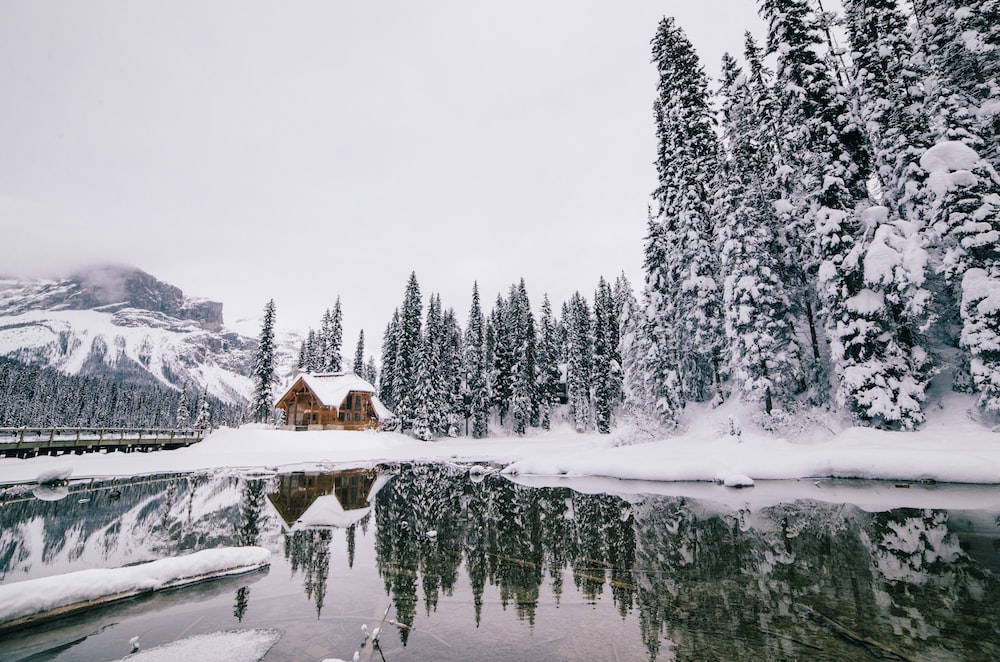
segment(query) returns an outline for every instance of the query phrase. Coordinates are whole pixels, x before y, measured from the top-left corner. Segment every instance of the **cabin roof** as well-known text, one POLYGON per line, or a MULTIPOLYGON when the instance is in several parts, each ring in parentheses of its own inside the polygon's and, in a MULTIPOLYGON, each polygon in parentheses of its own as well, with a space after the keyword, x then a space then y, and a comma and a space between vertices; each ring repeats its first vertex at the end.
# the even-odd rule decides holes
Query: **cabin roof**
POLYGON ((393 414, 377 397, 375 387, 366 380, 352 372, 337 372, 335 373, 301 373, 296 376, 276 401, 276 404, 283 400, 296 385, 301 381, 311 390, 323 406, 338 408, 350 392, 369 393, 376 413, 380 420, 392 418, 393 414))

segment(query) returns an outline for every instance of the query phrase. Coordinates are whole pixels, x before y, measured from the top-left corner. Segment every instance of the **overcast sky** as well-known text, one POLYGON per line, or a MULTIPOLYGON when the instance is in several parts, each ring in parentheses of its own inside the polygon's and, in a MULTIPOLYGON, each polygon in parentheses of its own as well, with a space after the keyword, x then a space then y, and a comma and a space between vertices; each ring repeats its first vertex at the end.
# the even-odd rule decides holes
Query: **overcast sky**
POLYGON ((466 319, 472 282, 478 278, 488 308, 498 291, 523 275, 536 308, 546 290, 557 304, 578 288, 590 299, 597 279, 624 270, 638 285, 647 202, 655 180, 651 105, 655 83, 648 44, 661 15, 675 15, 715 78, 724 50, 742 51, 743 30, 763 31, 752 0, 534 1, 229 2, 183 1, 140 2, 5 0, 0 6, 0 212, 1 272, 51 273, 94 261, 129 262, 195 295, 224 301, 227 321, 257 315, 268 297, 275 297, 284 329, 314 323, 339 292, 344 301, 347 354, 360 327, 379 338, 411 270, 416 270, 423 292, 436 291, 466 319))

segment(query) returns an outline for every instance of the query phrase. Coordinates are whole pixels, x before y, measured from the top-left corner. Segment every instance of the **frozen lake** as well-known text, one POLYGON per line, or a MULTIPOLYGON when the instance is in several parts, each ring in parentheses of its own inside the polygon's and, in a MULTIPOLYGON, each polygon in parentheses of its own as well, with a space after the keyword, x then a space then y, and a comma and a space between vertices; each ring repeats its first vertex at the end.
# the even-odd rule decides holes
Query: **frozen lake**
POLYGON ((222 545, 257 544, 272 550, 271 569, 131 601, 7 635, 0 640, 0 660, 116 660, 130 652, 129 640, 138 635, 143 649, 218 630, 266 628, 282 632, 265 660, 345 658, 360 650, 362 660, 582 660, 857 659, 1000 660, 1000 488, 823 481, 764 483, 742 492, 708 484, 664 484, 585 479, 517 483, 495 474, 440 464, 268 475, 194 474, 77 482, 62 491, 13 486, 0 493, 0 582, 5 583, 94 567, 114 567, 222 545), (362 646, 362 623, 371 628, 383 623, 379 649, 362 646))

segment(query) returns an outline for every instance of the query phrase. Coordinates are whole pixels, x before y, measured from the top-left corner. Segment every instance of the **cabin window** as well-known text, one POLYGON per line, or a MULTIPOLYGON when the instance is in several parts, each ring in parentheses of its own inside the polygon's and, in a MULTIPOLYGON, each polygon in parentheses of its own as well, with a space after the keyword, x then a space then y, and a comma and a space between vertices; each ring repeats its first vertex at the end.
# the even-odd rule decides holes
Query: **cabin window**
POLYGON ((341 410, 338 414, 338 421, 343 422, 344 422, 345 418, 344 412, 342 411, 341 410))
POLYGON ((354 415, 354 421, 356 422, 360 421, 360 414, 357 412, 355 412, 354 415))
POLYGON ((358 410, 361 406, 361 399, 360 395, 355 395, 355 398, 354 409, 358 410))

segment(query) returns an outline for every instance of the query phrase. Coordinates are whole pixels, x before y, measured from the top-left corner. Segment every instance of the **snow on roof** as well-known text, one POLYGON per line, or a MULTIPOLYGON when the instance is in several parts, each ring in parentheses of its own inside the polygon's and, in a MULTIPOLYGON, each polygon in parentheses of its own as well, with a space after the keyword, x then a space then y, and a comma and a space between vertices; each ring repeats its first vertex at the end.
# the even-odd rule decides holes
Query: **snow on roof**
POLYGON ((301 373, 294 377, 288 388, 284 389, 277 401, 280 402, 297 383, 301 379, 316 396, 323 406, 339 408, 348 394, 352 391, 371 394, 371 399, 377 415, 380 420, 392 418, 393 414, 377 397, 375 387, 366 380, 352 372, 337 372, 335 373, 301 373))

